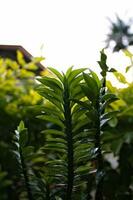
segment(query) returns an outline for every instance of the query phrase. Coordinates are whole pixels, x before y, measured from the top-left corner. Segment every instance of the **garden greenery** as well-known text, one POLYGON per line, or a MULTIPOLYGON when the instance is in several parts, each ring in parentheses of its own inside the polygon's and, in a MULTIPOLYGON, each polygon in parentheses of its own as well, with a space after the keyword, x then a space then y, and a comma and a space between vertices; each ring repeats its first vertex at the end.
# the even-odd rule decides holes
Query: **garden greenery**
MULTIPOLYGON (((35 140, 31 142, 32 137, 30 131, 26 129, 23 121, 21 121, 12 138, 8 153, 8 157, 12 160, 11 167, 8 168, 4 166, 4 161, 0 171, 0 194, 3 199, 38 200, 89 200, 93 199, 98 200, 120 200, 124 199, 129 200, 133 199, 133 158, 132 154, 133 150, 133 143, 132 130, 129 125, 133 126, 133 112, 126 107, 132 104, 126 96, 128 88, 118 90, 107 81, 107 73, 114 73, 118 79, 123 76, 114 69, 107 66, 107 56, 102 49, 100 60, 98 62, 101 69, 100 79, 95 72, 85 68, 77 69, 69 68, 65 74, 60 72, 53 68, 48 68, 53 76, 43 76, 37 79, 38 83, 36 90, 40 96, 44 98, 46 103, 42 103, 29 108, 30 112, 34 108, 38 120, 46 125, 38 134, 41 141, 36 148, 35 140), (110 154, 114 156, 111 161, 108 159, 110 154), (117 164, 114 168, 113 163, 117 158, 117 164), (9 176, 10 172, 13 175, 9 176)), ((2 156, 5 160, 7 154, 2 156)), ((3 149, 6 148, 5 145, 3 142, 3 149)))

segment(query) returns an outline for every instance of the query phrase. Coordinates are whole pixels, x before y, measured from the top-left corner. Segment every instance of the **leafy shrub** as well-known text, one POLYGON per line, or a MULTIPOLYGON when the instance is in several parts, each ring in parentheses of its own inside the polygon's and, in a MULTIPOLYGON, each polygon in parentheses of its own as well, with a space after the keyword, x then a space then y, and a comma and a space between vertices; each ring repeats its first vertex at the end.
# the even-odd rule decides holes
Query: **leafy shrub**
MULTIPOLYGON (((37 149, 35 142, 31 142, 30 131, 27 132, 23 122, 20 123, 14 135, 10 149, 10 156, 12 160, 11 178, 13 187, 7 187, 7 190, 11 189, 12 199, 27 199, 32 200, 36 199, 43 200, 69 200, 73 199, 89 200, 93 199, 98 200, 127 199, 131 200, 133 196, 132 181, 133 174, 132 173, 132 158, 133 147, 130 126, 127 132, 123 124, 123 113, 126 109, 125 105, 130 101, 126 101, 124 93, 127 89, 117 90, 110 84, 106 80, 106 76, 108 72, 114 72, 117 77, 121 75, 113 69, 110 69, 107 64, 107 57, 103 51, 101 51, 101 58, 99 62, 101 70, 101 78, 98 77, 95 72, 91 71, 88 72, 85 68, 73 70, 73 67, 69 68, 65 74, 59 72, 52 68, 48 68, 53 74, 52 78, 45 76, 37 79, 40 83, 37 88, 38 93, 47 100, 47 104, 34 106, 35 113, 38 113, 38 120, 46 125, 41 132, 41 144, 37 149), (110 153, 117 157, 117 166, 113 167, 112 164, 113 160, 108 159, 110 153), (118 97, 124 99, 118 100, 118 97)), ((125 121, 127 124, 132 122, 125 121)), ((7 147, 3 145, 3 149, 7 147)))
MULTIPOLYGON (((0 112, 0 139, 1 139, 5 141, 11 140, 10 139, 11 132, 13 132, 20 120, 23 119, 26 123, 26 124, 29 128, 29 120, 30 122, 30 131, 32 132, 36 131, 36 129, 34 125, 35 120, 33 116, 33 112, 32 114, 27 111, 27 106, 36 105, 36 104, 40 104, 42 100, 41 96, 36 93, 35 88, 36 84, 35 80, 37 67, 36 64, 39 61, 43 59, 41 58, 35 58, 29 63, 25 63, 24 58, 23 60, 23 55, 18 50, 17 55, 17 61, 14 61, 7 58, 7 59, 0 58, 0 112)), ((39 120, 38 122, 38 129, 39 127, 39 120)))

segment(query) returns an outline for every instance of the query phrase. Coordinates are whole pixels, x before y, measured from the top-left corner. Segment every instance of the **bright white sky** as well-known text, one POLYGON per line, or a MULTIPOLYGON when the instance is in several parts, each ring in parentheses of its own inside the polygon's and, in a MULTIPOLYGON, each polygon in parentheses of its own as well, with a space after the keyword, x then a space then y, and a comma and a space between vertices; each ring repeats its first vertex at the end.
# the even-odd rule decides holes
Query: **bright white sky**
MULTIPOLYGON (((109 28, 109 23, 106 17, 114 18, 116 12, 121 17, 127 18, 132 17, 133 5, 133 1, 131 0, 83 0, 0 0, 1 9, 0 14, 0 44, 15 44, 22 45, 26 49, 34 56, 39 56, 42 54, 46 59, 44 63, 45 66, 50 66, 55 67, 60 70, 64 70, 73 64, 76 67, 83 67, 87 66, 92 68, 96 66, 96 61, 99 60, 99 52, 104 46, 104 41, 109 28), (43 49, 41 52, 41 47, 43 44, 43 49)), ((120 58, 120 54, 114 54, 109 60, 113 68, 114 67, 123 67, 124 60, 120 58)))

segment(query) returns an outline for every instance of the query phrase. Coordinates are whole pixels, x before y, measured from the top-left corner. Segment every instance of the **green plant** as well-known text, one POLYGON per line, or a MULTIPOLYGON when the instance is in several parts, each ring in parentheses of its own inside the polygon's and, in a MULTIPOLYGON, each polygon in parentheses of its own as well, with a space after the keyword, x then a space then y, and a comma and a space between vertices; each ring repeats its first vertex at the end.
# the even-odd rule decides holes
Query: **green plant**
POLYGON ((67 74, 61 74, 54 69, 50 68, 50 69, 57 77, 57 79, 45 77, 38 79, 41 83, 37 90, 40 94, 46 98, 51 104, 50 107, 44 108, 44 114, 38 117, 39 118, 55 124, 57 128, 49 129, 42 132, 45 134, 47 144, 44 147, 44 149, 50 151, 54 155, 53 159, 49 162, 49 166, 53 172, 53 175, 56 187, 60 186, 61 197, 64 199, 73 199, 73 195, 74 189, 81 187, 80 179, 86 172, 89 167, 87 160, 87 156, 85 152, 91 147, 86 144, 86 140, 84 137, 84 143, 80 138, 82 134, 83 127, 87 126, 87 118, 83 111, 79 107, 76 103, 71 101, 71 99, 80 99, 84 97, 84 96, 80 87, 79 82, 83 79, 83 75, 81 74, 85 69, 72 70, 70 67, 66 73, 67 74), (82 157, 85 156, 84 167, 82 163, 82 157))
MULTIPOLYGON (((117 72, 112 68, 110 69, 107 64, 107 56, 102 49, 99 63, 101 70, 101 74, 100 79, 96 73, 85 68, 77 69, 69 68, 66 73, 60 73, 53 68, 49 68, 53 76, 46 76, 38 78, 39 83, 36 89, 39 94, 43 97, 47 103, 34 106, 33 112, 38 113, 37 119, 46 125, 41 131, 40 136, 41 140, 40 145, 36 148, 35 140, 31 142, 32 137, 30 131, 27 131, 22 121, 14 135, 12 145, 0 144, 0 152, 3 152, 10 157, 8 161, 12 160, 12 169, 10 169, 11 175, 7 174, 12 181, 13 186, 6 188, 12 190, 10 198, 15 200, 20 199, 35 200, 33 199, 46 200, 98 200, 110 200, 114 199, 118 200, 125 199, 131 200, 133 196, 133 191, 132 187, 133 183, 132 163, 133 159, 132 153, 133 149, 132 131, 128 126, 132 124, 132 111, 126 111, 126 105, 132 106, 131 100, 124 94, 128 94, 128 88, 119 90, 114 87, 105 79, 108 72, 113 72, 118 79, 124 83, 126 80, 123 75, 117 72), (108 157, 110 153, 117 158, 117 165, 114 169, 112 165, 113 159, 110 161, 108 157), (120 99, 118 101, 117 95, 120 99)), ((1 158, 3 164, 8 162, 1 158)), ((3 158, 7 157, 3 154, 3 158)))
MULTIPOLYGON (((50 129, 43 132, 46 138, 46 144, 44 148, 52 153, 56 159, 56 160, 50 162, 51 172, 56 165, 57 168, 57 173, 55 168, 53 176, 58 174, 60 179, 55 180, 55 185, 62 184, 61 190, 65 192, 59 196, 65 199, 76 199, 78 194, 78 185, 81 186, 85 181, 85 187, 87 187, 88 180, 83 178, 91 173, 92 169, 90 160, 93 158, 95 160, 96 168, 92 170, 96 170, 96 199, 103 199, 102 181, 104 174, 103 158, 101 146, 101 134, 102 128, 111 118, 114 112, 104 113, 105 107, 117 99, 114 94, 108 94, 105 89, 106 85, 106 73, 109 71, 116 71, 113 69, 109 70, 106 61, 107 57, 102 50, 101 55, 101 60, 98 62, 103 72, 101 72, 103 79, 100 81, 96 74, 92 71, 88 74, 82 73, 85 69, 72 70, 71 67, 65 74, 61 74, 54 69, 50 68, 50 69, 57 77, 57 79, 44 77, 40 79, 38 79, 41 83, 37 90, 44 97, 51 103, 51 106, 44 109, 44 114, 38 117, 49 122, 56 124, 56 129, 50 129)), ((80 191, 84 190, 82 187, 80 191)))

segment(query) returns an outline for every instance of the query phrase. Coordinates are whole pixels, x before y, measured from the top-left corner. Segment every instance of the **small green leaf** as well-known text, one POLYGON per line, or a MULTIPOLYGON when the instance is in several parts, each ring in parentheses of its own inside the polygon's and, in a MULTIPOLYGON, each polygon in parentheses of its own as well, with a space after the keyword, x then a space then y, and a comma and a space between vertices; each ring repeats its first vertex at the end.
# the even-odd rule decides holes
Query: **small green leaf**
POLYGON ((68 78, 68 77, 72 71, 73 67, 72 65, 70 68, 69 67, 66 73, 66 78, 68 78))
POLYGON ((44 97, 54 105, 62 112, 63 112, 63 107, 60 101, 59 101, 55 99, 51 96, 49 94, 45 93, 42 91, 40 91, 39 86, 37 90, 38 92, 38 93, 44 97))
POLYGON ((47 86, 54 90, 59 89, 62 93, 63 89, 63 86, 62 85, 57 79, 48 77, 43 77, 41 78, 37 78, 37 80, 46 86, 47 86))
POLYGON ((101 101, 105 101, 110 99, 114 99, 116 96, 116 95, 111 93, 107 93, 105 94, 101 97, 101 101))
MULTIPOLYGON (((72 99, 72 101, 73 101, 79 105, 83 108, 85 108, 87 110, 91 110, 92 108, 92 106, 90 102, 88 101, 81 101, 76 99, 72 99)), ((74 112, 74 111, 73 110, 73 112, 74 112)))
POLYGON ((73 91, 78 84, 79 86, 79 84, 83 79, 83 75, 82 74, 78 76, 79 77, 74 78, 72 82, 71 81, 70 89, 73 91))
POLYGON ((113 68, 112 68, 108 71, 111 72, 117 72, 117 70, 113 68))
POLYGON ((28 141, 28 136, 27 129, 26 129, 22 131, 21 130, 20 135, 19 142, 21 147, 25 147, 28 141))
POLYGON ((82 69, 78 69, 71 71, 71 72, 67 78, 68 78, 68 80, 69 84, 74 81, 73 80, 73 79, 78 76, 81 72, 83 72, 88 68, 80 68, 82 69))
POLYGON ((83 84, 80 84, 81 88, 85 95, 90 101, 94 102, 96 100, 94 92, 91 87, 90 89, 85 83, 81 83, 83 84))
POLYGON ((37 116, 37 118, 48 121, 49 122, 50 122, 59 126, 62 128, 64 128, 64 125, 62 121, 60 120, 59 119, 59 118, 54 117, 47 115, 39 115, 41 116, 37 116))
POLYGON ((20 121, 19 125, 17 129, 19 133, 25 129, 25 126, 23 121, 20 121))
POLYGON ((115 101, 119 100, 119 97, 118 99, 115 95, 113 99, 113 97, 107 100, 101 105, 100 110, 102 114, 102 112, 109 104, 110 104, 115 101))
POLYGON ((87 84, 87 85, 93 92, 93 96, 97 96, 99 93, 99 86, 97 85, 97 81, 93 78, 87 74, 83 73, 83 75, 84 79, 87 84))
POLYGON ((34 147, 32 146, 28 146, 24 148, 23 151, 23 156, 26 157, 30 155, 30 156, 33 155, 34 151, 34 147))
POLYGON ((100 118, 101 120, 104 119, 112 118, 112 117, 117 115, 119 112, 120 111, 111 111, 113 112, 109 112, 102 114, 100 118))
POLYGON ((63 104, 63 96, 61 92, 60 95, 56 92, 44 86, 40 85, 37 87, 37 91, 41 96, 45 96, 44 97, 48 95, 50 99, 51 96, 51 98, 56 100, 60 102, 60 100, 63 104))
POLYGON ((102 129, 104 125, 108 124, 106 123, 109 122, 111 118, 106 118, 108 119, 104 119, 100 120, 100 128, 102 129))
POLYGON ((85 127, 88 123, 88 119, 87 116, 85 120, 84 118, 84 121, 79 120, 79 122, 78 120, 73 129, 73 132, 79 131, 81 128, 85 127))
POLYGON ((17 59, 18 63, 22 66, 24 66, 26 63, 24 59, 24 57, 21 51, 18 50, 17 53, 17 59))
POLYGON ((67 141, 61 138, 49 138, 49 137, 45 140, 49 143, 61 143, 66 145, 67 142, 65 142, 67 141))
POLYGON ((61 136, 65 137, 63 136, 65 136, 64 132, 53 129, 50 129, 42 131, 43 134, 49 135, 49 134, 54 136, 55 134, 56 137, 61 136))
POLYGON ((27 130, 24 125, 24 123, 22 120, 19 125, 17 130, 19 135, 19 140, 18 138, 20 146, 23 147, 27 144, 28 140, 28 135, 27 130))
POLYGON ((58 73, 60 72, 55 69, 51 67, 48 67, 48 68, 52 73, 53 71, 53 75, 54 73, 59 79, 63 84, 63 77, 61 73, 58 73))
POLYGON ((89 69, 90 73, 93 78, 97 83, 99 90, 101 87, 101 83, 96 73, 93 71, 89 69))
POLYGON ((126 78, 125 77, 122 73, 118 72, 115 72, 113 73, 114 75, 117 79, 119 81, 124 84, 128 83, 127 82, 126 78))
POLYGON ((98 63, 102 71, 101 74, 103 77, 106 76, 106 72, 108 71, 108 67, 106 63, 107 59, 107 57, 105 53, 104 54, 104 49, 99 53, 101 54, 101 58, 99 62, 98 60, 98 63))
POLYGON ((33 57, 32 60, 33 63, 38 63, 44 60, 46 58, 42 57, 33 57))
POLYGON ((133 67, 132 65, 130 65, 126 67, 126 74, 130 69, 132 67, 133 67))
POLYGON ((112 127, 116 127, 118 122, 118 119, 115 117, 111 118, 111 120, 109 121, 109 125, 112 127))
POLYGON ((77 173, 87 173, 85 172, 89 173, 89 170, 90 166, 82 166, 78 167, 75 171, 77 173))

